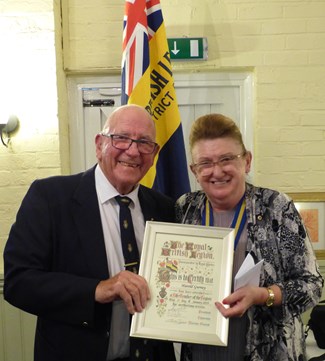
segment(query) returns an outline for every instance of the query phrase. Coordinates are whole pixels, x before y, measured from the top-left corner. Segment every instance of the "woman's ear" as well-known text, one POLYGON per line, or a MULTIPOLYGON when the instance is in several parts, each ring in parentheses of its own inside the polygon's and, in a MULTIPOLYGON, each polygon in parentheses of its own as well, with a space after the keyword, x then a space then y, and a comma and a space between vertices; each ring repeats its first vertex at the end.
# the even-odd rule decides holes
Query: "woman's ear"
POLYGON ((192 163, 190 166, 191 171, 194 175, 196 179, 197 182, 200 182, 198 180, 198 176, 196 170, 195 171, 195 167, 192 163))
POLYGON ((245 157, 245 173, 248 174, 250 172, 252 159, 252 153, 249 151, 247 151, 245 157))

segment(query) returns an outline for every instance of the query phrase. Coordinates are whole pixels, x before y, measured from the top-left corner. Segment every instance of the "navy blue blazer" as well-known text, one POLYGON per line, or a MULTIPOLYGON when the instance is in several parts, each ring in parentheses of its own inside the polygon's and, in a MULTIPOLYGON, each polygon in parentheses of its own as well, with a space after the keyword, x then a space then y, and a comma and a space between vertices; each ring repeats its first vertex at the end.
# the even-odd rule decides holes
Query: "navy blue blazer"
MULTIPOLYGON (((11 304, 27 312, 37 315, 34 356, 35 361, 105 361, 108 347, 111 304, 100 305, 94 301, 95 289, 100 280, 109 278, 105 246, 95 185, 94 167, 84 173, 68 176, 57 176, 33 182, 25 197, 17 214, 16 222, 12 226, 4 252, 4 297, 11 304)), ((145 220, 150 220, 174 222, 174 202, 169 198, 144 186, 140 186, 139 199, 145 220)), ((155 354, 153 361, 162 360, 174 360, 174 354, 171 343, 149 341, 155 354)))

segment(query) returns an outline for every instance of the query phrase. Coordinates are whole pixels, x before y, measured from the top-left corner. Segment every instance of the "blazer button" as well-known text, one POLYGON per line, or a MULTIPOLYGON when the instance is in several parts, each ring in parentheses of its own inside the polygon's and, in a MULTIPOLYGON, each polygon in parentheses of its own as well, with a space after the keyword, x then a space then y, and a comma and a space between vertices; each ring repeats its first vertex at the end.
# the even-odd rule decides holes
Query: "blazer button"
POLYGON ((89 325, 87 321, 85 321, 81 324, 85 327, 88 327, 89 325))

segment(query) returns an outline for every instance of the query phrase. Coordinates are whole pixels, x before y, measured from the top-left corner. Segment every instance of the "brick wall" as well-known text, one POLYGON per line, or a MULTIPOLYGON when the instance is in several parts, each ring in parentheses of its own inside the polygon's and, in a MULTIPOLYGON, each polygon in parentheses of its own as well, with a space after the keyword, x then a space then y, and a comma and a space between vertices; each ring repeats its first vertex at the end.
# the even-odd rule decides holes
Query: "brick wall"
MULTIPOLYGON (((208 37, 209 55, 207 62, 178 62, 173 64, 174 71, 222 71, 251 70, 254 75, 254 143, 255 183, 289 192, 310 191, 325 191, 325 1, 275 1, 215 0, 192 0, 161 0, 167 35, 171 37, 194 36, 204 36, 208 37)), ((120 72, 121 52, 121 31, 124 8, 123 1, 114 1, 98 0, 93 3, 83 0, 77 3, 67 0, 63 25, 65 32, 64 44, 65 54, 65 66, 69 71, 120 72)))
MULTIPOLYGON (((0 142, 0 255, 21 201, 29 186, 34 179, 60 173, 60 165, 57 98, 54 32, 53 0, 33 0, 28 2, 11 0, 7 0, 0 5, 0 44, 1 48, 0 77, 1 81, 0 94, 1 103, 0 110, 1 122, 6 122, 9 114, 14 113, 19 117, 20 123, 19 128, 12 137, 7 149, 0 142)), ((0 262, 0 274, 2 267, 2 256, 0 262)))

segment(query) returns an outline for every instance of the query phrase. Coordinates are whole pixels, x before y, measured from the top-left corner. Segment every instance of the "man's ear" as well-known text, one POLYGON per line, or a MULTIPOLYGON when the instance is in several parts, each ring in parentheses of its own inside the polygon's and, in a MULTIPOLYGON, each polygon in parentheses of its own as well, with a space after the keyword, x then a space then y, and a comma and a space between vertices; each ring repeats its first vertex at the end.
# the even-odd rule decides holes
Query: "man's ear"
POLYGON ((154 157, 159 153, 160 147, 158 143, 154 151, 154 157))
POLYGON ((95 139, 96 157, 99 161, 101 158, 102 148, 103 136, 100 134, 96 134, 95 139))

